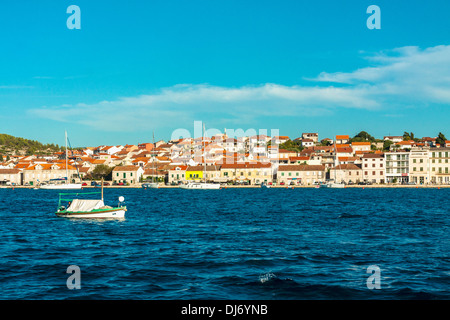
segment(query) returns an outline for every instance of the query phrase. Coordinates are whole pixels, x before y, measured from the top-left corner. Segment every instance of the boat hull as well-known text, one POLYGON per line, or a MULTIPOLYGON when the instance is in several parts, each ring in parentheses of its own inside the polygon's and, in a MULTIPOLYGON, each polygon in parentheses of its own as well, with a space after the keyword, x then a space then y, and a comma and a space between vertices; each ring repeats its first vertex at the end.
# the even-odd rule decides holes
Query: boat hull
POLYGON ((87 212, 70 212, 64 211, 60 212, 56 212, 56 215, 60 217, 77 218, 98 218, 96 219, 103 218, 124 218, 125 216, 125 212, 128 210, 124 207, 119 207, 121 208, 115 208, 108 210, 101 209, 99 210, 95 210, 87 212))
POLYGON ((327 186, 330 188, 345 188, 345 185, 343 184, 336 183, 332 183, 327 186))
POLYGON ((192 183, 194 184, 180 185, 181 190, 182 189, 199 190, 205 190, 209 189, 214 190, 220 189, 220 184, 202 183, 192 183))
POLYGON ((157 183, 146 183, 141 186, 144 188, 152 188, 156 189, 159 188, 159 184, 157 183))
POLYGON ((58 185, 54 184, 56 185, 42 185, 38 188, 40 189, 53 190, 69 190, 78 189, 82 189, 82 185, 80 184, 62 184, 58 185))

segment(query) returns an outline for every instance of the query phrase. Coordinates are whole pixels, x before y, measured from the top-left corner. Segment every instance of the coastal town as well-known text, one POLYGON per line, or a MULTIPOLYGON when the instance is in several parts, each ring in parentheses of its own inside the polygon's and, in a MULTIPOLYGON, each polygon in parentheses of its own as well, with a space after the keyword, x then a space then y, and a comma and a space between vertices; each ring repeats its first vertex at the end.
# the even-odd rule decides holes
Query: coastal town
POLYGON ((385 136, 381 139, 375 139, 363 131, 353 138, 348 135, 337 135, 331 138, 319 139, 319 133, 303 133, 297 137, 257 135, 245 137, 227 137, 226 132, 209 137, 190 138, 122 145, 104 145, 60 151, 47 155, 32 154, 28 155, 2 154, 0 158, 0 186, 26 186, 31 187, 57 180, 68 180, 88 186, 95 185, 102 178, 106 180, 105 185, 140 187, 144 182, 157 181, 163 186, 176 186, 194 181, 204 181, 232 186, 257 186, 261 184, 283 186, 313 186, 330 180, 349 185, 378 185, 382 186, 421 185, 450 185, 450 141, 441 133, 436 137, 413 138, 406 133, 402 136, 385 136))

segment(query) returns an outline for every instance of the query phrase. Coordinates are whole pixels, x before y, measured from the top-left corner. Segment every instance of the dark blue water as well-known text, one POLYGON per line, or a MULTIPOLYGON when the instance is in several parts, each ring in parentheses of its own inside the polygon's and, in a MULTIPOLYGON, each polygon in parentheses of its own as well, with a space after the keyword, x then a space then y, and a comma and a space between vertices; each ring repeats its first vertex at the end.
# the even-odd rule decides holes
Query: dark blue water
POLYGON ((449 189, 227 189, 206 191, 171 189, 148 190, 115 188, 105 190, 105 202, 114 205, 121 194, 125 197, 128 210, 125 221, 78 220, 55 217, 58 191, 43 190, 0 189, 0 299, 270 299, 450 299, 449 189), (66 285, 68 265, 78 265, 81 271, 81 289, 69 290, 66 285), (380 289, 368 289, 366 283, 368 277, 367 268, 373 264, 380 268, 380 289))

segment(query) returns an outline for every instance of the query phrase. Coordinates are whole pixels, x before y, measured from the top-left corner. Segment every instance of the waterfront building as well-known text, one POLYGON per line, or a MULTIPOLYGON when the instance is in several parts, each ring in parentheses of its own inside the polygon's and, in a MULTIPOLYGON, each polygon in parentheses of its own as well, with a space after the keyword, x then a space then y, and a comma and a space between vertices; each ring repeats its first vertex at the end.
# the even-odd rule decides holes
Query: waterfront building
POLYGON ((330 169, 329 174, 331 179, 336 182, 339 183, 343 182, 347 184, 352 183, 358 183, 363 181, 363 177, 362 172, 361 165, 357 165, 352 163, 346 164, 341 164, 334 167, 330 169))
MULTIPOLYGON (((61 179, 66 177, 66 167, 65 163, 37 163, 26 168, 23 172, 23 184, 36 185, 43 182, 49 181, 52 179, 61 179)), ((79 182, 78 174, 76 168, 71 165, 67 165, 67 170, 69 177, 67 177, 70 183, 79 182)))
POLYGON ((442 147, 440 148, 430 148, 428 153, 430 160, 429 162, 430 166, 430 177, 431 183, 440 184, 450 184, 450 147, 442 147))
POLYGON ((197 165, 191 166, 191 165, 186 168, 185 176, 185 180, 188 181, 195 181, 199 182, 204 180, 206 177, 206 181, 214 181, 218 178, 220 177, 220 170, 221 166, 219 165, 206 165, 206 166, 202 164, 203 165, 197 165))
POLYGON ((385 173, 386 183, 407 183, 409 180, 409 151, 392 151, 385 153, 385 163, 386 169, 385 173))
POLYGON ((21 170, 16 168, 12 168, 8 169, 0 169, 0 185, 18 185, 22 184, 21 177, 21 170))
POLYGON ((273 179, 272 168, 271 163, 247 163, 243 163, 223 164, 221 167, 221 182, 230 182, 238 184, 248 184, 252 185, 264 183, 271 183, 273 179))
POLYGON ((414 182, 418 184, 427 184, 431 182, 430 169, 429 148, 427 147, 425 148, 415 147, 410 150, 409 157, 409 181, 414 182))
POLYGON ((308 165, 303 164, 299 165, 279 165, 277 173, 277 184, 282 184, 283 183, 287 185, 311 185, 316 183, 325 181, 326 171, 325 166, 321 165, 308 165))
POLYGON ((142 167, 138 166, 130 165, 126 165, 128 166, 118 166, 114 168, 112 172, 112 176, 113 184, 117 184, 121 183, 128 184, 135 184, 139 182, 144 172, 144 170, 142 167))
POLYGON ((183 183, 183 184, 187 182, 185 175, 186 173, 186 169, 189 167, 186 165, 177 165, 175 166, 169 166, 168 171, 168 178, 167 180, 169 184, 176 184, 183 183))
POLYGON ((375 183, 385 183, 385 163, 384 154, 366 153, 362 157, 362 167, 363 179, 370 182, 375 183))

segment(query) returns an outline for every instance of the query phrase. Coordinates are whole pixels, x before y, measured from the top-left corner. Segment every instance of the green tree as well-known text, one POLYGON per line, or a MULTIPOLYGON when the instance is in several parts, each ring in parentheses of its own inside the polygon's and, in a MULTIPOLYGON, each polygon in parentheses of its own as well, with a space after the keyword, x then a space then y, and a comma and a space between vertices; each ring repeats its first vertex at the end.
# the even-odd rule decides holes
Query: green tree
POLYGON ((112 170, 114 169, 106 165, 101 164, 96 166, 91 173, 91 176, 95 179, 100 179, 102 178, 106 180, 111 180, 112 178, 112 170))
POLYGON ((349 142, 367 142, 367 141, 371 142, 375 142, 376 140, 375 138, 365 131, 362 131, 360 132, 352 138, 351 138, 349 142))
POLYGON ((436 139, 436 144, 445 145, 445 141, 447 140, 444 134, 440 132, 439 131, 438 137, 436 139))
POLYGON ((291 151, 301 152, 301 151, 305 148, 301 146, 301 142, 299 141, 293 141, 289 139, 285 142, 279 145, 279 149, 283 149, 291 151))
POLYGON ((393 143, 393 141, 389 140, 385 140, 383 144, 383 150, 385 151, 389 151, 390 149, 390 147, 393 143))

